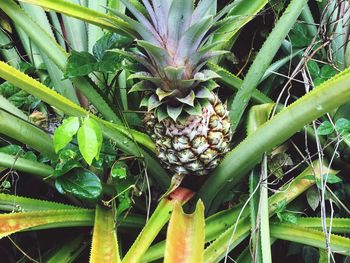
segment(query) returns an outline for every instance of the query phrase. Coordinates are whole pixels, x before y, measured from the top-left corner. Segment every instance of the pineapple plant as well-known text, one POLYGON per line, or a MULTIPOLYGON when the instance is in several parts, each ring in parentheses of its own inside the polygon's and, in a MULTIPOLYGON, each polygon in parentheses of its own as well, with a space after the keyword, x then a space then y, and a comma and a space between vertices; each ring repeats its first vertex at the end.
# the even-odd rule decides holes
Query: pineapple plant
POLYGON ((214 50, 219 43, 212 40, 216 29, 220 28, 221 22, 220 18, 231 9, 231 4, 216 14, 216 1, 201 0, 195 7, 194 1, 184 0, 179 1, 167 0, 155 0, 151 3, 147 0, 143 0, 143 6, 135 5, 131 1, 121 0, 137 20, 131 18, 122 13, 112 10, 115 15, 129 24, 131 29, 125 32, 135 38, 138 47, 137 52, 117 51, 135 60, 143 66, 141 71, 131 75, 130 78, 139 80, 129 92, 141 91, 143 95, 141 106, 147 106, 147 112, 144 119, 146 128, 156 144, 159 158, 167 169, 177 174, 188 175, 204 175, 217 166, 224 154, 228 151, 231 135, 229 113, 225 105, 213 91, 218 86, 214 80, 218 75, 214 72, 205 68, 206 63, 215 56, 222 55, 226 51, 214 50))

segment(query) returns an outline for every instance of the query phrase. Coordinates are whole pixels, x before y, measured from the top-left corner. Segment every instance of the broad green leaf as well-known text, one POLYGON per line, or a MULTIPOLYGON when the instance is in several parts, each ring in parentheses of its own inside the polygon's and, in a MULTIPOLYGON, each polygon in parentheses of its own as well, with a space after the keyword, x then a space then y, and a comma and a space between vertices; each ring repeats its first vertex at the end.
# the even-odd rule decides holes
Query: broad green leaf
POLYGON ((114 163, 111 169, 111 174, 112 178, 125 179, 127 175, 127 167, 125 163, 119 161, 114 163))
POLYGON ((97 59, 94 56, 87 52, 83 51, 82 52, 72 51, 71 55, 68 57, 67 64, 64 76, 67 78, 85 76, 91 73, 91 72, 95 71, 97 63, 98 63, 97 59))
POLYGON ((164 263, 192 263, 203 262, 204 250, 205 231, 204 210, 204 206, 202 202, 198 201, 196 209, 194 213, 190 215, 184 214, 182 207, 180 202, 175 202, 174 207, 167 231, 167 236, 164 263))
POLYGON ((101 38, 96 42, 93 48, 93 53, 96 58, 101 59, 102 59, 105 54, 107 50, 109 50, 113 48, 122 48, 126 46, 132 42, 132 39, 118 34, 108 32, 101 38))
POLYGON ((107 262, 116 263, 121 262, 119 254, 118 244, 117 240, 116 231, 115 216, 113 210, 108 208, 97 205, 96 208, 94 228, 93 234, 91 251, 90 256, 90 263, 94 263, 107 262))
POLYGON ((304 47, 310 44, 313 37, 308 35, 307 24, 295 23, 295 24, 291 31, 290 36, 289 36, 292 43, 293 47, 304 47))
POLYGON ((75 168, 82 168, 82 165, 76 160, 72 159, 70 160, 66 160, 59 162, 56 166, 54 171, 52 175, 52 177, 56 178, 63 175, 67 173, 75 168))
POLYGON ((320 135, 328 135, 334 132, 334 128, 333 124, 328 121, 324 121, 317 129, 317 134, 320 135))
POLYGON ((96 175, 91 172, 87 170, 79 169, 74 169, 71 173, 61 176, 55 180, 55 184, 56 188, 59 192, 63 194, 67 193, 72 194, 81 199, 96 200, 102 193, 102 185, 100 179, 96 175))
POLYGON ((82 155, 86 162, 90 165, 95 157, 98 157, 98 155, 100 147, 99 140, 95 131, 91 126, 86 123, 87 119, 86 119, 82 126, 79 128, 78 133, 78 137, 77 135, 78 141, 79 149, 82 155))
POLYGON ((339 133, 343 133, 348 132, 350 131, 350 122, 349 120, 344 118, 341 118, 337 120, 335 124, 335 128, 339 133))
POLYGON ((55 150, 56 153, 60 151, 62 149, 72 140, 74 135, 76 134, 78 130, 80 125, 79 118, 77 117, 68 117, 70 118, 64 120, 61 126, 58 127, 55 131, 53 138, 53 142, 55 150))
POLYGON ((310 60, 307 62, 307 66, 309 71, 312 78, 315 79, 319 76, 320 72, 320 68, 317 63, 318 62, 312 61, 314 60, 310 60))
POLYGON ((122 65, 123 57, 119 54, 115 52, 111 52, 107 51, 103 56, 96 64, 94 67, 94 71, 105 73, 113 73, 117 70, 122 68, 122 65))
POLYGON ((91 128, 95 134, 97 141, 97 152, 96 157, 97 161, 99 159, 99 155, 101 150, 103 141, 103 137, 102 130, 100 126, 95 120, 91 118, 87 118, 86 120, 85 118, 84 124, 91 128))
POLYGON ((20 156, 24 154, 24 150, 18 145, 11 144, 3 147, 0 147, 0 151, 1 153, 5 153, 11 155, 18 155, 20 156))
POLYGON ((322 78, 326 80, 330 79, 331 78, 337 74, 338 72, 335 68, 327 64, 328 65, 324 65, 321 69, 321 73, 320 73, 322 78))

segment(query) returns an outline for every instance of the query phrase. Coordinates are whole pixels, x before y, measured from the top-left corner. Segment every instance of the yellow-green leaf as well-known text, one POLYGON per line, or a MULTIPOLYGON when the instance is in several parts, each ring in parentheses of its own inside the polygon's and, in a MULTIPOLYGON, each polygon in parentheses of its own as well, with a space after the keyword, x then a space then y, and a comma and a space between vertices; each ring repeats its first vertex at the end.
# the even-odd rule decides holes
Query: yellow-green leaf
POLYGON ((92 161, 98 154, 99 147, 98 140, 97 136, 93 128, 92 128, 86 123, 85 123, 79 128, 78 133, 78 137, 77 135, 78 141, 79 149, 83 157, 88 164, 91 165, 92 161))
POLYGON ((79 118, 75 117, 70 117, 63 122, 61 126, 56 129, 54 135, 53 140, 55 151, 56 153, 66 146, 73 138, 73 137, 77 132, 79 128, 80 125, 79 118))
POLYGON ((96 263, 105 262, 116 263, 121 261, 120 259, 114 219, 115 218, 113 210, 104 208, 97 205, 96 209, 93 236, 90 258, 90 263, 96 263))
POLYGON ((174 209, 170 221, 167 232, 165 256, 164 263, 194 263, 203 262, 205 233, 204 206, 202 201, 198 201, 196 211, 192 214, 185 214, 182 209, 181 203, 177 201, 174 205, 174 209))
POLYGON ((83 222, 90 221, 93 216, 93 212, 91 210, 83 209, 67 209, 65 210, 50 210, 34 212, 28 212, 14 213, 4 214, 0 215, 0 239, 14 233, 34 227, 41 226, 55 225, 58 226, 62 223, 69 221, 74 225, 74 222, 78 223, 83 225, 83 222))

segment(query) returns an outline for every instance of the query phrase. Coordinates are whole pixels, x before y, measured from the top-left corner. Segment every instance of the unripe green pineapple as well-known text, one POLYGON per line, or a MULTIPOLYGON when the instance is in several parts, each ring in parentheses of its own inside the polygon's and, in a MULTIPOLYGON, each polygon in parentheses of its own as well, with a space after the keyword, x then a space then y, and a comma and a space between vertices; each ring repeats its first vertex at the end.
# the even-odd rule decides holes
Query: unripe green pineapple
POLYGON ((216 42, 212 43, 212 35, 221 25, 220 19, 231 9, 230 5, 216 14, 216 0, 200 0, 197 5, 191 0, 142 0, 144 6, 134 5, 135 1, 121 0, 136 19, 133 19, 121 13, 111 10, 129 25, 129 29, 125 32, 135 38, 140 51, 132 53, 121 50, 117 51, 144 65, 144 71, 131 75, 130 78, 139 80, 129 92, 141 91, 144 96, 141 105, 147 107, 148 111, 145 117, 146 128, 156 143, 159 158, 166 168, 176 173, 204 175, 217 166, 223 155, 227 152, 231 138, 230 124, 226 107, 213 91, 218 86, 213 79, 220 77, 214 72, 204 68, 208 60, 226 52, 212 50, 220 43, 216 42))

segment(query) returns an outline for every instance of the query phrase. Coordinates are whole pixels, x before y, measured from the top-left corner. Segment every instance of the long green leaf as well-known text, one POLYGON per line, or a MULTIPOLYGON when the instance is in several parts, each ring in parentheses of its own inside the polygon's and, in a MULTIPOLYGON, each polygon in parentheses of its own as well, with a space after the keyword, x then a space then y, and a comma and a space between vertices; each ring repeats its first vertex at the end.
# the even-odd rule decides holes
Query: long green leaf
POLYGON ((248 137, 232 151, 228 153, 222 162, 210 176, 199 192, 199 196, 204 202, 208 210, 215 197, 225 187, 232 187, 238 183, 256 164, 260 162, 262 155, 285 141, 309 123, 328 112, 350 100, 350 68, 323 83, 315 89, 284 109, 270 120, 256 130, 252 135, 248 137))
MULTIPOLYGON (((234 19, 227 23, 221 28, 216 33, 214 37, 213 43, 217 41, 223 41, 227 42, 225 47, 230 48, 233 43, 235 37, 238 32, 243 26, 254 18, 256 14, 261 11, 268 2, 267 0, 246 0, 244 1, 239 1, 234 7, 227 15, 229 17, 235 17, 238 19, 234 19)), ((218 50, 223 48, 223 43, 217 47, 218 50)))
POLYGON ((20 231, 27 230, 33 227, 42 226, 40 227, 58 226, 62 223, 68 221, 70 222, 69 226, 82 226, 87 224, 94 217, 93 210, 83 209, 69 209, 67 210, 51 210, 30 212, 26 212, 5 214, 0 214, 0 239, 7 236, 20 231))
POLYGON ((90 256, 90 263, 110 262, 117 263, 121 261, 120 259, 117 239, 115 225, 115 216, 112 209, 107 209, 98 205, 97 204, 95 219, 93 235, 91 251, 90 256))
POLYGON ((19 109, 15 106, 8 100, 5 98, 0 94, 0 108, 8 112, 10 112, 14 115, 24 120, 28 120, 28 116, 27 116, 19 109))
MULTIPOLYGON (((54 87, 58 92, 75 103, 80 103, 76 95, 75 90, 72 84, 69 80, 63 80, 63 72, 46 56, 44 52, 41 52, 39 48, 34 44, 30 42, 30 49, 36 48, 34 49, 31 55, 34 56, 39 56, 42 61, 46 67, 54 87)), ((46 14, 44 10, 40 7, 27 4, 23 3, 19 3, 25 11, 33 20, 35 22, 52 38, 55 38, 50 24, 46 14)), ((41 66, 40 64, 35 63, 36 67, 41 66)))
POLYGON ((48 10, 50 10, 70 16, 100 27, 112 31, 125 34, 125 32, 133 32, 133 31, 128 24, 112 16, 103 13, 97 12, 88 8, 78 5, 62 0, 57 0, 53 1, 49 0, 19 0, 22 2, 38 5, 48 10), (113 23, 107 22, 109 21, 113 21, 113 23))
POLYGON ((48 176, 51 175, 54 170, 51 166, 43 164, 39 162, 28 160, 23 158, 19 158, 16 156, 3 153, 0 153, 0 166, 2 167, 15 169, 15 170, 28 173, 39 176, 39 177, 43 178, 48 176))
POLYGON ((187 189, 183 188, 178 188, 168 196, 162 199, 151 217, 125 256, 122 261, 124 263, 135 263, 139 262, 155 238, 163 227, 168 221, 170 219, 170 215, 173 209, 176 202, 180 202, 182 204, 186 203, 193 195, 193 192, 187 189))
MULTIPOLYGON (((235 90, 237 90, 241 89, 241 88, 243 81, 239 78, 223 68, 218 65, 210 63, 208 65, 210 69, 216 72, 221 78, 218 79, 218 82, 220 82, 235 90)), ((257 103, 270 103, 273 101, 268 97, 262 93, 258 90, 254 90, 252 94, 252 99, 257 103)))
POLYGON ((248 104, 254 90, 255 90, 268 67, 271 63, 275 55, 279 49, 283 40, 284 40, 300 14, 303 8, 307 4, 307 0, 292 0, 282 16, 279 20, 267 39, 256 57, 245 78, 240 89, 236 95, 232 104, 230 111, 231 126, 233 131, 237 128, 245 109, 248 104))
MULTIPOLYGON (((321 175, 334 173, 336 171, 330 170, 328 166, 323 164, 320 166, 319 162, 315 161, 312 165, 305 170, 292 181, 281 188, 279 192, 273 195, 269 200, 269 216, 271 216, 275 213, 281 202, 287 204, 303 193, 308 189, 315 184, 315 180, 310 180, 304 177, 312 175, 319 179, 321 175)), ((249 235, 250 227, 249 221, 247 217, 242 217, 239 221, 230 227, 212 243, 210 245, 205 251, 205 262, 216 262, 225 256, 226 252, 230 251, 249 235)))
MULTIPOLYGON (((313 162, 314 170, 311 166, 306 169, 291 182, 283 186, 269 198, 269 214, 273 216, 279 204, 282 203, 288 204, 294 200, 308 189, 315 184, 315 181, 303 179, 308 175, 314 175, 318 178, 321 173, 336 173, 332 170, 329 170, 325 164, 320 170, 318 162, 313 162)), ((230 228, 232 231, 232 226, 237 220, 240 213, 241 213, 241 221, 247 223, 247 231, 249 232, 243 234, 248 236, 251 226, 249 221, 250 213, 248 208, 242 211, 243 207, 242 203, 232 208, 213 215, 206 219, 206 223, 205 240, 208 242, 213 241, 230 228)), ((152 261, 161 258, 164 254, 165 242, 159 242, 148 250, 143 260, 146 262, 152 261)), ((312 222, 309 222, 310 227, 318 228, 320 223, 316 219, 312 222)), ((348 222, 339 222, 337 226, 339 230, 345 228, 348 222)), ((307 228, 307 223, 300 219, 301 224, 304 224, 307 228)))
POLYGON ((8 194, 0 193, 0 210, 7 211, 11 211, 26 212, 30 211, 51 210, 61 210, 74 209, 78 209, 78 207, 61 203, 51 202, 49 201, 36 199, 8 194))
MULTIPOLYGON (((24 31, 35 45, 50 59, 56 64, 61 71, 65 70, 68 54, 57 43, 51 36, 29 17, 27 15, 14 1, 10 0, 0 2, 0 7, 15 23, 19 27, 24 31)), ((122 123, 114 111, 103 98, 94 85, 88 78, 77 77, 72 80, 74 86, 78 88, 84 95, 99 111, 108 121, 112 121, 116 123, 122 123)))
POLYGON ((88 243, 84 242, 84 237, 86 237, 82 234, 75 238, 65 243, 56 250, 52 252, 50 256, 44 261, 47 263, 71 263, 75 262, 76 258, 80 255, 87 246, 88 243))
MULTIPOLYGON (((310 229, 303 228, 297 225, 293 225, 284 223, 277 223, 275 224, 271 224, 271 236, 278 239, 286 240, 299 243, 316 247, 326 249, 326 245, 324 233, 321 231, 310 229)), ((330 245, 332 252, 350 256, 350 238, 334 235, 336 234, 330 234, 330 245)))
POLYGON ((134 141, 138 142, 154 152, 155 152, 155 146, 152 140, 146 135, 140 132, 129 129, 124 126, 108 122, 100 119, 94 115, 89 113, 85 110, 42 84, 21 72, 0 61, 0 77, 6 79, 18 87, 39 98, 67 114, 73 116, 86 116, 88 115, 98 121, 103 129, 103 132, 106 137, 115 141, 118 147, 125 152, 145 159, 146 164, 152 175, 163 188, 166 190, 170 183, 170 179, 165 171, 155 159, 148 153, 139 147, 134 141))
POLYGON ((7 112, 0 109, 0 133, 4 134, 12 138, 29 146, 48 157, 56 160, 57 156, 53 149, 53 143, 51 137, 47 133, 33 125, 7 112))
MULTIPOLYGON (((52 106, 60 110, 68 115, 75 116, 86 116, 90 114, 85 110, 76 104, 72 102, 66 98, 25 74, 19 71, 3 62, 0 61, 0 77, 7 80, 16 86, 37 97, 41 99, 52 106)), ((113 127, 115 131, 119 131, 125 135, 129 135, 129 137, 139 141, 139 142, 154 151, 154 145, 152 141, 148 136, 136 131, 133 131, 124 127, 123 125, 113 124, 102 120, 91 114, 90 115, 104 125, 109 127, 113 127)))

